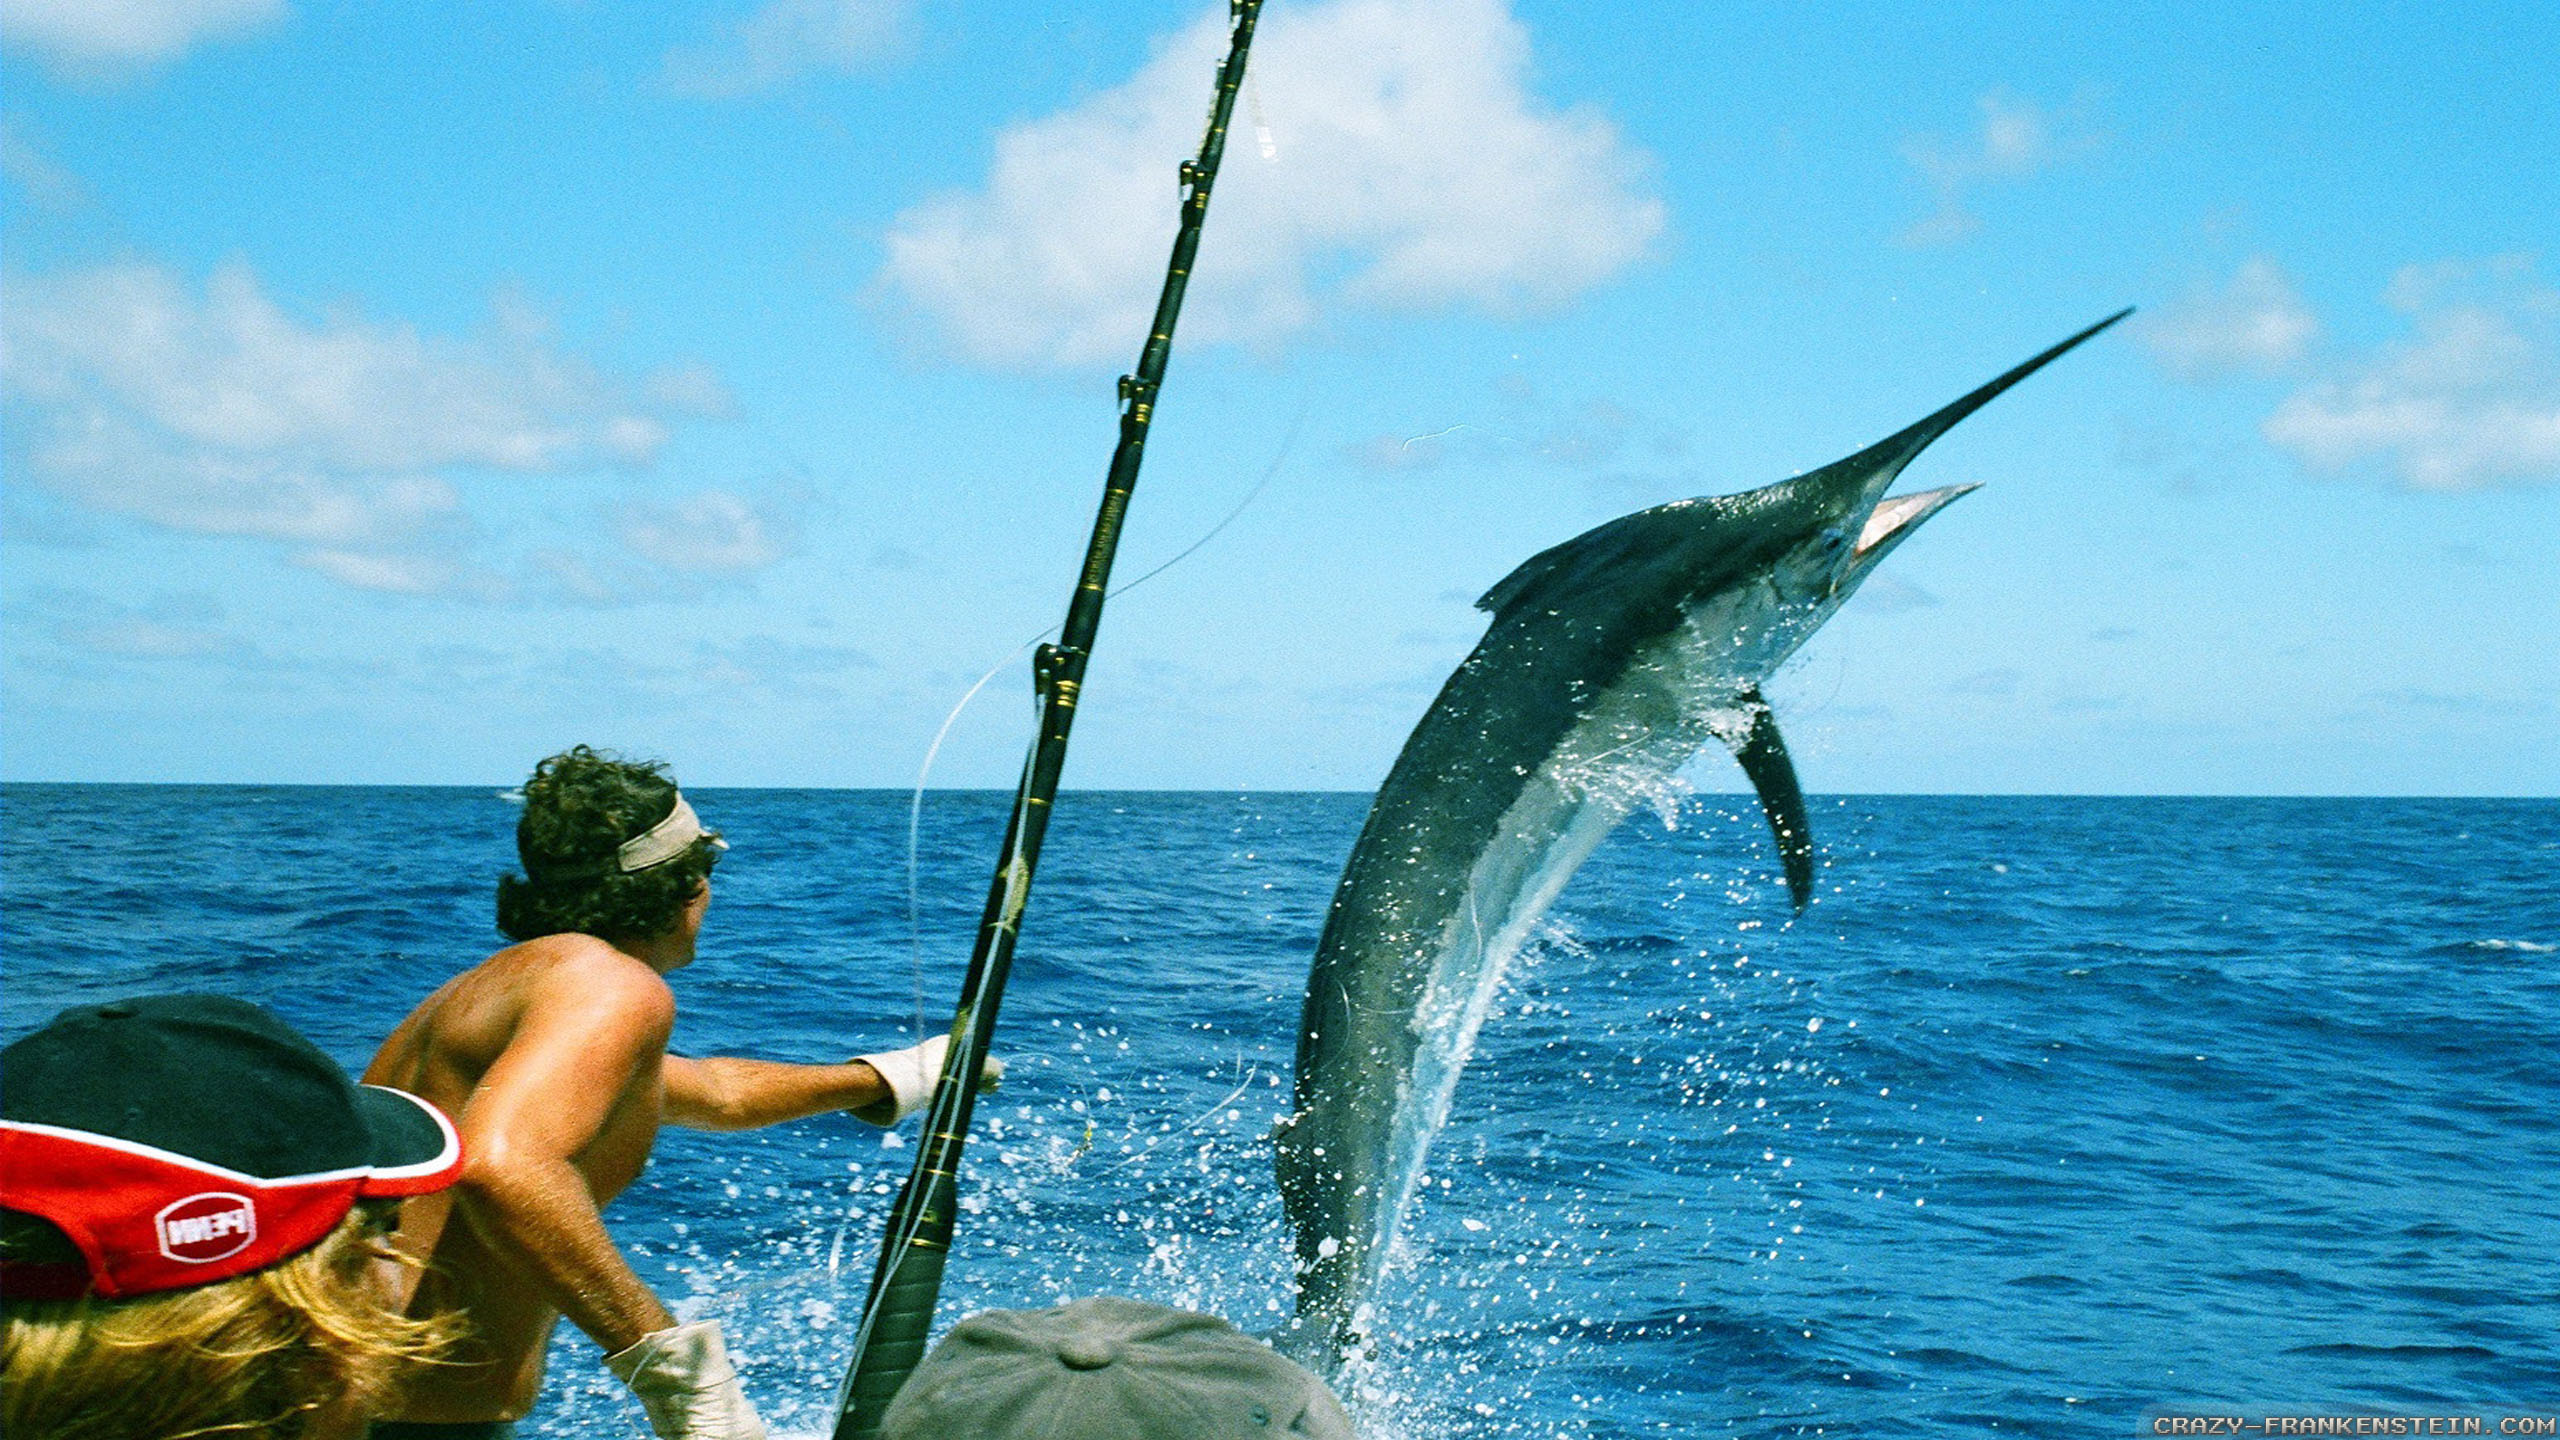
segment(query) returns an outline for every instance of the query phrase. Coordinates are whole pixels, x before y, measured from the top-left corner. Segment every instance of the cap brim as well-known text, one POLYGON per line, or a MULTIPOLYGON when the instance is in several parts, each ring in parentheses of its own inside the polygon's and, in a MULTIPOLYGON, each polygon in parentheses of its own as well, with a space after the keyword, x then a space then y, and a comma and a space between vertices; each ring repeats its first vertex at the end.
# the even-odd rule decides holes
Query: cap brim
POLYGON ((451 1185, 461 1173, 464 1158, 456 1129, 440 1110, 418 1097, 387 1087, 364 1085, 355 1090, 357 1112, 372 1140, 370 1172, 359 1189, 367 1197, 394 1197, 431 1193, 451 1185))

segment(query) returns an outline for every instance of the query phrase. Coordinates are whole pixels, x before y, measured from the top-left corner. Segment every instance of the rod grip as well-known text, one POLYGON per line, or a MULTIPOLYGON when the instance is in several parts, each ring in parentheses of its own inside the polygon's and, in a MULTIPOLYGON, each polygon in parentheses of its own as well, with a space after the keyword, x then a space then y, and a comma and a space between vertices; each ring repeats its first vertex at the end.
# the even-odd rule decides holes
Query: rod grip
POLYGON ((882 1287, 869 1339, 848 1382, 845 1403, 833 1434, 834 1440, 875 1440, 892 1400, 924 1356, 948 1250, 941 1243, 911 1243, 882 1287))

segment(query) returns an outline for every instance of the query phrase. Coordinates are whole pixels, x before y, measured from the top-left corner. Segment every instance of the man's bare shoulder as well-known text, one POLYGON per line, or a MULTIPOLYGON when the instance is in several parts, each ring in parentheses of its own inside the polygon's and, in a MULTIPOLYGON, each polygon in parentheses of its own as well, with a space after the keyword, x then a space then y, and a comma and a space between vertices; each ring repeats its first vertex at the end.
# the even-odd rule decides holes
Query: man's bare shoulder
POLYGON ((638 959, 594 936, 564 932, 511 945, 448 981, 420 1003, 386 1041, 377 1063, 388 1077, 408 1074, 403 1057, 423 1060, 429 1051, 477 1072, 495 1058, 527 1023, 570 1014, 592 1022, 616 1022, 644 1029, 671 1025, 675 1000, 663 978, 638 959))
POLYGON ((580 933, 562 933, 525 941, 493 956, 482 968, 505 967, 507 985, 529 1009, 568 1006, 592 1015, 611 1014, 643 1020, 662 1017, 671 1021, 674 1010, 674 994, 662 975, 637 958, 602 939, 580 933))

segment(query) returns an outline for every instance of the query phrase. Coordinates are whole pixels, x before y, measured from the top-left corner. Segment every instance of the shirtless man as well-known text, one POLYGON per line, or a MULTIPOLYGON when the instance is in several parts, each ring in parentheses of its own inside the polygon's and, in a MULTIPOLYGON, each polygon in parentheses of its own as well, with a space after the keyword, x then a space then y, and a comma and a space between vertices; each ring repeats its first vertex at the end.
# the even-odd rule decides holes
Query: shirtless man
POLYGON ((548 1337, 563 1314, 595 1341, 666 1440, 759 1440, 766 1434, 729 1364, 716 1321, 681 1325, 622 1257, 599 1211, 642 1172, 660 1124, 738 1131, 840 1109, 888 1126, 930 1097, 948 1039, 838 1064, 803 1065, 734 1058, 689 1059, 666 1053, 676 1003, 664 977, 692 961, 710 894, 709 873, 725 841, 702 827, 660 765, 628 763, 581 746, 542 762, 527 785, 517 844, 526 874, 500 880, 497 913, 512 945, 434 991, 386 1039, 364 1078, 425 1097, 455 1119, 467 1161, 455 1188, 408 1204, 398 1242, 428 1264, 411 1309, 458 1308, 469 1326, 459 1363, 419 1376, 398 1421, 376 1428, 376 1437, 506 1437, 538 1398, 548 1337))

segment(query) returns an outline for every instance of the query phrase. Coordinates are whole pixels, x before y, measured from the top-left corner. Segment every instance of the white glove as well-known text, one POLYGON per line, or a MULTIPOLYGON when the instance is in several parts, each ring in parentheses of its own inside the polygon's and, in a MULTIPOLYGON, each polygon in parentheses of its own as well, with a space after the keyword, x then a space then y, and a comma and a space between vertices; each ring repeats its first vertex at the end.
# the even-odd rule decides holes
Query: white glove
POLYGON ((606 1357, 605 1364, 642 1403, 655 1433, 662 1440, 767 1440, 766 1428, 745 1396, 736 1372, 729 1360, 717 1321, 697 1321, 653 1332, 629 1348, 606 1357))
MULTIPOLYGON (((873 1068, 890 1087, 891 1096, 851 1111, 859 1119, 881 1126, 892 1126, 929 1101, 948 1052, 950 1037, 940 1033, 915 1046, 900 1050, 855 1057, 873 1068)), ((995 1089, 1004 1072, 1004 1062, 989 1055, 985 1060, 976 1089, 981 1094, 995 1089)))

